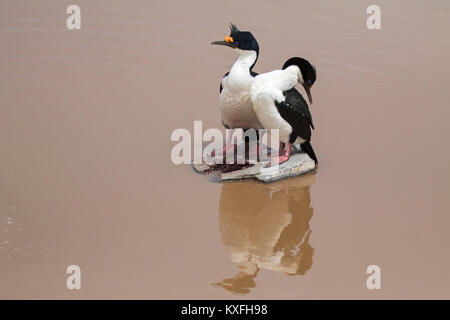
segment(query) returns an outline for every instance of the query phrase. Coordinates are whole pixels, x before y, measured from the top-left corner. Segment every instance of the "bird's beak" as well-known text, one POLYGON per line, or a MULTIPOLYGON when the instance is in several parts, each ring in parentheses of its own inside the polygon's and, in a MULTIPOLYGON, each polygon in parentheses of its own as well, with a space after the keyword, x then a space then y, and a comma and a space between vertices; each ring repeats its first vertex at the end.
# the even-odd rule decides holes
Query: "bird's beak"
POLYGON ((232 37, 228 36, 226 36, 224 40, 225 41, 215 41, 210 44, 215 45, 223 45, 228 46, 234 48, 236 48, 238 44, 237 42, 234 42, 232 37))
POLYGON ((225 41, 215 41, 210 44, 215 45, 222 45, 229 46, 231 47, 232 45, 233 44, 225 41))
POLYGON ((311 85, 310 85, 306 83, 304 84, 303 85, 303 86, 307 94, 310 104, 314 103, 313 102, 311 93, 310 88, 311 90, 311 85))

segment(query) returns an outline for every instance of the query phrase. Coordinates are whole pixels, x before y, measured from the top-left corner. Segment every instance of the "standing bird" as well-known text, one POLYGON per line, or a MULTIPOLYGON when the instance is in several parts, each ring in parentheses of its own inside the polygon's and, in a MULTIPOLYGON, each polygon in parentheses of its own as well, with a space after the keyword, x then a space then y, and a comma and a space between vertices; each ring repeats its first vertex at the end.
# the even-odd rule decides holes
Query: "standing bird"
POLYGON ((277 70, 256 76, 251 89, 251 97, 254 109, 260 122, 265 129, 279 129, 279 137, 283 147, 284 152, 266 166, 283 163, 289 159, 293 143, 300 143, 302 150, 308 154, 317 164, 318 160, 310 143, 311 137, 311 131, 314 127, 310 111, 307 103, 303 97, 294 87, 297 82, 303 86, 308 96, 309 102, 312 103, 312 98, 310 90, 316 79, 316 71, 309 61, 298 57, 294 57, 286 61, 281 70, 277 70))
MULTIPOLYGON (((258 74, 252 71, 253 68, 258 58, 259 52, 259 48, 258 43, 250 31, 241 31, 232 23, 230 35, 225 37, 223 41, 215 41, 211 43, 214 45, 223 45, 235 49, 239 54, 238 58, 227 73, 223 77, 220 86, 219 106, 222 117, 222 122, 226 128, 232 129, 236 128, 249 129, 261 129, 262 127, 253 109, 253 105, 250 96, 250 89, 254 79, 258 74)), ((230 134, 227 139, 224 149, 224 154, 227 149, 232 148, 231 141, 232 135, 230 134)))

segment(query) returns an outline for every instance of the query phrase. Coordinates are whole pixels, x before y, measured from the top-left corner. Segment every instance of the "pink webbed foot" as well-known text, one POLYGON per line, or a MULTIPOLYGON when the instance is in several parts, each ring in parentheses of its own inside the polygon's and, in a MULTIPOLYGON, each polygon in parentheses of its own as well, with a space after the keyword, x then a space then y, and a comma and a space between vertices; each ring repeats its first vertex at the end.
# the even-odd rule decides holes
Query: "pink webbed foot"
MULTIPOLYGON (((266 148, 262 147, 258 142, 258 145, 250 150, 249 151, 249 156, 263 156, 263 157, 268 155, 268 153, 273 152, 273 151, 274 150, 270 151, 266 148)), ((280 156, 284 154, 284 143, 280 142, 278 154, 280 156)))
POLYGON ((289 160, 290 157, 292 144, 290 143, 288 143, 285 150, 283 154, 281 152, 282 149, 280 147, 280 155, 281 156, 272 158, 270 162, 264 166, 266 167, 264 168, 268 168, 275 165, 283 163, 289 160))
POLYGON ((248 154, 249 154, 250 157, 256 157, 260 155, 261 153, 265 151, 264 148, 262 148, 258 143, 258 145, 250 149, 248 154))
POLYGON ((268 168, 275 165, 283 163, 289 160, 290 156, 291 155, 284 155, 286 154, 282 155, 281 156, 272 158, 270 162, 263 167, 268 168))

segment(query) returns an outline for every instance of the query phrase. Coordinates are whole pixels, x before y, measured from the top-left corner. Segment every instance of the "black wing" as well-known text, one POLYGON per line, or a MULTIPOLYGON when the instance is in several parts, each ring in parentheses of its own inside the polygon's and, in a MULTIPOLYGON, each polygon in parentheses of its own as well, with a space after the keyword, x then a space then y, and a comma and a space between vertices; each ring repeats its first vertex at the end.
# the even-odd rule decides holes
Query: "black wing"
POLYGON ((294 88, 283 92, 283 94, 285 97, 285 101, 281 102, 275 101, 275 104, 282 118, 288 122, 291 126, 293 130, 293 136, 298 136, 307 141, 311 140, 311 128, 314 129, 314 127, 311 114, 307 103, 301 94, 294 88))
POLYGON ((227 72, 223 77, 220 83, 220 89, 219 93, 221 93, 223 89, 222 83, 223 79, 224 78, 229 75, 229 72, 227 72))

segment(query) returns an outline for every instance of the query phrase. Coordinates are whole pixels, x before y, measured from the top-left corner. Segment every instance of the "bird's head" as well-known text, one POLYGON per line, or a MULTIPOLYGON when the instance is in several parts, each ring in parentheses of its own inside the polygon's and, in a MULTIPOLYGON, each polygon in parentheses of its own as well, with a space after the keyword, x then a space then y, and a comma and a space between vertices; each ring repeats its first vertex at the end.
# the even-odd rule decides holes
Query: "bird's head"
POLYGON ((306 92, 308 96, 309 102, 312 103, 312 98, 310 90, 316 80, 316 70, 314 66, 310 62, 305 59, 298 57, 293 57, 286 61, 282 68, 283 70, 291 66, 297 66, 299 70, 298 78, 298 82, 304 87, 306 92))
POLYGON ((258 43, 252 33, 248 31, 240 31, 234 24, 230 24, 230 34, 224 37, 224 41, 215 41, 210 44, 217 45, 222 45, 230 47, 234 49, 238 49, 244 51, 255 51, 258 56, 259 48, 258 43))

